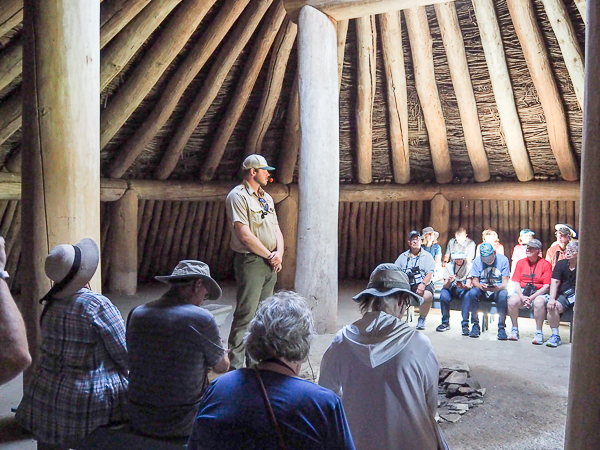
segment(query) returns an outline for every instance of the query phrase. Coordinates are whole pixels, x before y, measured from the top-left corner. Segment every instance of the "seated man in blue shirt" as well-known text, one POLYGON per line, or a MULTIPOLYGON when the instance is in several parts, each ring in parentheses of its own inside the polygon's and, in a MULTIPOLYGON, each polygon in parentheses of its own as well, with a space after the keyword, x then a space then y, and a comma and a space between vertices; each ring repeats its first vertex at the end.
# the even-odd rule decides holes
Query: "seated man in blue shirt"
MULTIPOLYGON (((480 248, 480 256, 475 259, 471 270, 473 287, 468 293, 470 300, 472 328, 468 336, 476 338, 480 336, 480 330, 478 314, 479 306, 480 301, 496 302, 499 314, 498 329, 498 340, 504 340, 508 339, 505 329, 505 322, 507 311, 507 288, 509 280, 510 270, 510 264, 508 258, 501 254, 496 254, 492 245, 488 243, 483 243, 480 248)), ((468 330, 468 325, 463 325, 463 335, 466 326, 468 330)))
POLYGON ((471 270, 472 264, 466 260, 466 253, 453 252, 451 256, 452 261, 445 265, 443 278, 444 284, 440 294, 440 298, 442 314, 442 323, 435 330, 441 332, 446 331, 450 329, 449 319, 450 315, 450 303, 453 298, 457 298, 462 300, 461 306, 463 335, 468 335, 469 331, 468 327, 470 308, 470 299, 467 294, 472 287, 471 270))
POLYGON ((408 275, 411 291, 424 298, 424 302, 419 309, 420 316, 416 328, 418 330, 424 330, 426 317, 431 307, 435 289, 431 281, 435 270, 435 262, 431 254, 421 248, 422 242, 421 236, 418 231, 414 230, 409 233, 408 238, 409 250, 401 254, 394 263, 408 275))

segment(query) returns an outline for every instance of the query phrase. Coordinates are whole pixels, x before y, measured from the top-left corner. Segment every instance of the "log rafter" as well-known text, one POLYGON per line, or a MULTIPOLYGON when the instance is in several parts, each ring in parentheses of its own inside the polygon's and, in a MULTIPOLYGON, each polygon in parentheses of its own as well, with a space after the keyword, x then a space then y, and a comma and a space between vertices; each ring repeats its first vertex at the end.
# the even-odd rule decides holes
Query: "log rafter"
POLYGON ((275 109, 280 96, 289 57, 297 35, 297 25, 287 19, 280 30, 273 47, 272 55, 267 74, 267 78, 264 85, 261 102, 253 123, 250 128, 246 144, 246 154, 261 153, 262 142, 274 115, 275 109))
POLYGON ((0 37, 5 35, 8 31, 16 26, 23 21, 23 0, 4 0, 0 5, 0 37))
POLYGON ((9 46, 0 56, 0 90, 4 89, 7 86, 22 73, 22 45, 20 40, 9 46))
POLYGON ((189 85, 221 42, 247 5, 250 0, 228 0, 222 7, 213 21, 211 26, 193 47, 186 58, 170 79, 163 93, 149 115, 123 147, 117 155, 109 170, 109 177, 120 178, 127 170, 143 150, 152 140, 168 120, 189 85))
POLYGON ((300 147, 299 90, 299 76, 297 70, 293 83, 288 106, 282 146, 278 161, 277 177, 281 183, 288 184, 292 182, 293 176, 297 161, 300 147))
MULTIPOLYGON (((251 3, 241 16, 232 33, 218 55, 206 79, 169 143, 161 161, 154 173, 155 178, 161 180, 167 179, 175 168, 187 142, 202 119, 218 93, 230 69, 250 38, 273 0, 258 0, 251 3)), ((272 14, 284 14, 282 3, 278 2, 274 6, 272 14)))
POLYGON ((466 56, 464 43, 456 10, 454 3, 435 4, 435 11, 440 27, 442 39, 445 49, 452 82, 456 96, 468 154, 472 166, 475 180, 481 182, 489 180, 490 174, 487 156, 484 146, 476 103, 466 56))
POLYGON ((242 72, 240 79, 226 112, 217 129, 215 138, 199 172, 199 178, 204 182, 211 180, 218 166, 225 151, 227 144, 244 109, 263 65, 284 19, 284 14, 272 17, 262 25, 258 36, 242 72))
POLYGON ((504 51, 501 33, 493 2, 493 0, 472 0, 486 60, 503 133, 509 155, 517 177, 521 181, 528 181, 534 178, 533 171, 525 145, 523 134, 516 106, 504 51))
POLYGON ((399 12, 381 14, 379 17, 382 40, 383 59, 386 76, 386 86, 391 150, 392 156, 392 167, 395 183, 405 184, 410 181, 410 171, 408 137, 408 110, 407 91, 402 44, 402 37, 401 24, 399 12))
POLYGON ((416 7, 404 10, 412 53, 415 81, 417 91, 424 116, 429 139, 432 160, 437 183, 449 183, 453 178, 444 117, 435 79, 432 49, 432 41, 425 7, 416 7))
POLYGON ((22 94, 20 88, 18 91, 12 94, 9 98, 4 100, 0 105, 0 145, 8 139, 21 127, 22 121, 21 113, 22 111, 22 94))
POLYGON ((531 0, 507 0, 507 5, 533 81, 537 91, 546 118, 549 141, 563 179, 570 181, 578 180, 579 172, 569 141, 569 136, 565 113, 556 82, 554 78, 547 51, 535 17, 531 0))
POLYGON ((105 146, 131 115, 181 50, 198 26, 207 12, 216 0, 185 0, 170 19, 168 25, 161 33, 157 40, 148 51, 126 82, 110 100, 107 107, 101 114, 101 149, 105 146))
POLYGON ((101 28, 100 47, 102 48, 120 32, 140 11, 146 7, 151 0, 112 0, 104 2, 101 6, 101 28))
POLYGON ((372 129, 373 111, 376 87, 376 57, 377 35, 375 20, 375 16, 365 16, 356 19, 356 27, 358 54, 357 102, 356 107, 357 149, 357 178, 359 183, 367 184, 372 182, 372 129))

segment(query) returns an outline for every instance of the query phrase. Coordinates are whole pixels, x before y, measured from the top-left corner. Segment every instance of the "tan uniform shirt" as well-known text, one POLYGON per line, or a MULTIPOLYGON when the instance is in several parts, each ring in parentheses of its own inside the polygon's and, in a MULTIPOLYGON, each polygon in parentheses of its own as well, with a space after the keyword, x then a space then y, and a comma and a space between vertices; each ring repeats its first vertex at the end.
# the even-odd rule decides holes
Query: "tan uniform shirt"
POLYGON ((272 197, 261 188, 256 192, 252 189, 245 179, 242 183, 231 190, 226 199, 226 209, 229 222, 232 228, 231 245, 232 250, 238 253, 249 253, 250 251, 239 239, 233 228, 235 222, 239 222, 249 227, 251 232, 261 241, 269 251, 273 251, 277 248, 276 231, 278 222, 272 197))

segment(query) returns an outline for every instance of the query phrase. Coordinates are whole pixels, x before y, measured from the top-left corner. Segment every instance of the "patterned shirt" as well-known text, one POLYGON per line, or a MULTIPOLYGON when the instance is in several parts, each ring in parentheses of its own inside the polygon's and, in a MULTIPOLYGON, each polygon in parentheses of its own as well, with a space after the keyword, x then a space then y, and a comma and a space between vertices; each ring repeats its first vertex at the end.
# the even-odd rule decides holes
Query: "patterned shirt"
POLYGON ((69 298, 55 300, 46 306, 46 313, 42 319, 40 356, 29 382, 24 388, 23 399, 15 415, 20 424, 31 431, 39 441, 50 444, 73 444, 98 427, 124 419, 127 385, 127 355, 124 322, 118 310, 106 297, 86 289, 82 289, 69 298))

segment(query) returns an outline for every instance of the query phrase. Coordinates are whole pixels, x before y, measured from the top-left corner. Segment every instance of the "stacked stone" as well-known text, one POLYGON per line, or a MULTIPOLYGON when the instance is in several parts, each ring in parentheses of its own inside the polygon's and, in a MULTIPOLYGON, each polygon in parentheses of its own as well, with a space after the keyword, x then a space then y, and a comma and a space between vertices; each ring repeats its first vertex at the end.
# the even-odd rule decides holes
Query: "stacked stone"
POLYGON ((468 365, 460 363, 440 366, 438 394, 438 412, 436 415, 436 421, 441 422, 455 422, 459 420, 461 416, 471 409, 483 403, 482 398, 487 390, 481 387, 478 381, 470 376, 470 370, 468 365))

